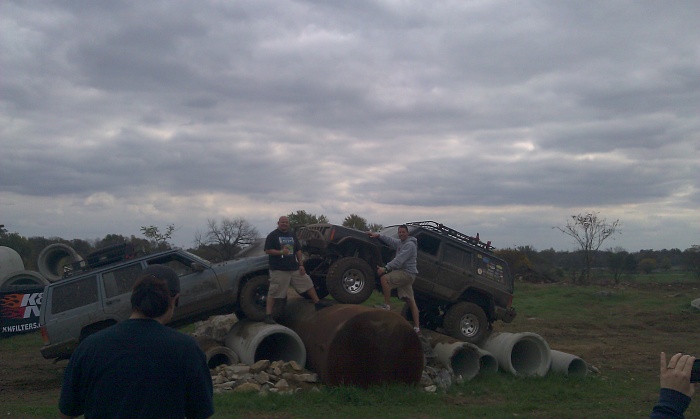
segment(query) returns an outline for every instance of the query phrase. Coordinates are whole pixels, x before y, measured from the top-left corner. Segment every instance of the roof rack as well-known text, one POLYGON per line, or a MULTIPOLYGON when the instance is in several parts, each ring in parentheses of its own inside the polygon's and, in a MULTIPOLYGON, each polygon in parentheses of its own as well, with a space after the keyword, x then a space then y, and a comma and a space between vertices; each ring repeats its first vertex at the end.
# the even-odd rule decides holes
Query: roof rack
POLYGON ((412 226, 416 226, 424 228, 428 230, 434 231, 468 244, 488 251, 492 251, 496 248, 492 246, 490 240, 486 243, 480 241, 478 232, 476 237, 466 235, 435 221, 418 221, 416 222, 409 222, 405 225, 412 226))

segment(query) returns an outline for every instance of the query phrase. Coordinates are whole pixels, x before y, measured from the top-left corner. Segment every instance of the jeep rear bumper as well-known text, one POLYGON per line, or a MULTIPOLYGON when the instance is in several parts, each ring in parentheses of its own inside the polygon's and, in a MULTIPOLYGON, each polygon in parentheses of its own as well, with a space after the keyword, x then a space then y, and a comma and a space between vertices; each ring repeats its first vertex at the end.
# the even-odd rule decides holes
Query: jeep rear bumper
POLYGON ((511 307, 507 309, 496 307, 496 319, 500 320, 506 323, 511 323, 516 316, 516 311, 514 307, 511 307))
POLYGON ((79 344, 78 339, 71 339, 71 340, 57 344, 51 345, 46 345, 42 347, 40 351, 42 356, 46 359, 61 358, 68 358, 79 344))

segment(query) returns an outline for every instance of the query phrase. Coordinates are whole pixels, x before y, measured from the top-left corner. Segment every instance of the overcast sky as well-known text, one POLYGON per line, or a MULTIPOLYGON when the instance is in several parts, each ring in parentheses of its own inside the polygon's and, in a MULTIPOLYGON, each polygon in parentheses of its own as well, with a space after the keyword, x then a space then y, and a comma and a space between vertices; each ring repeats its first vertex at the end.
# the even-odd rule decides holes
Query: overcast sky
POLYGON ((277 216, 300 210, 325 215, 336 224, 352 213, 384 225, 432 219, 492 243, 498 248, 529 245, 537 249, 575 250, 574 240, 552 227, 563 226, 571 215, 592 211, 611 222, 620 219, 622 233, 603 245, 629 250, 687 248, 700 242, 700 2, 692 1, 237 1, 70 1, 36 2, 2 0, 0 9, 0 222, 9 231, 29 236, 95 239, 110 233, 141 236, 140 226, 175 224, 174 245, 191 247, 196 232, 206 232, 207 219, 244 217, 264 236, 276 227, 277 216))

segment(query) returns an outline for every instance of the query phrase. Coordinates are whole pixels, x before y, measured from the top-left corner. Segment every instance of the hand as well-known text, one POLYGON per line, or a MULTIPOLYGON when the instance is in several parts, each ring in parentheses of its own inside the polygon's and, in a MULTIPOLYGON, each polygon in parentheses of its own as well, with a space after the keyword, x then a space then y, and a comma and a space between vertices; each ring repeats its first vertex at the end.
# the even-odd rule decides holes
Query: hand
POLYGON ((387 273, 386 269, 383 267, 377 266, 377 275, 381 277, 383 275, 387 273))
POLYGON ((660 358, 660 387, 675 390, 688 396, 692 397, 695 391, 695 384, 690 382, 690 376, 695 357, 678 353, 672 356, 667 365, 666 360, 666 354, 661 351, 660 358))
POLYGON ((286 247, 281 250, 281 255, 285 256, 290 254, 290 252, 288 248, 286 247))
POLYGON ((300 275, 304 275, 305 273, 305 268, 301 263, 299 266, 299 273, 300 275))
POLYGON ((367 232, 368 236, 369 236, 373 238, 377 238, 379 235, 379 233, 374 233, 369 231, 367 232))

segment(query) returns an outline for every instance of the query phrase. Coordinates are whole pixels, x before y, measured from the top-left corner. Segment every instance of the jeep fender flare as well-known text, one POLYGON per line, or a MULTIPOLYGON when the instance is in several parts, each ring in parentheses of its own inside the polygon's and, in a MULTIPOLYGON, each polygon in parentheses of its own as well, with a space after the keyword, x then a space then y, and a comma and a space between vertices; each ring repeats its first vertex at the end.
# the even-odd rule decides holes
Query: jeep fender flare
POLYGON ((341 257, 358 257, 366 261, 374 271, 374 266, 371 264, 379 265, 383 265, 383 262, 380 249, 379 247, 368 241, 361 240, 354 237, 346 237, 342 239, 335 245, 337 253, 341 255, 341 257), (354 249, 359 255, 351 254, 346 249, 354 249))

